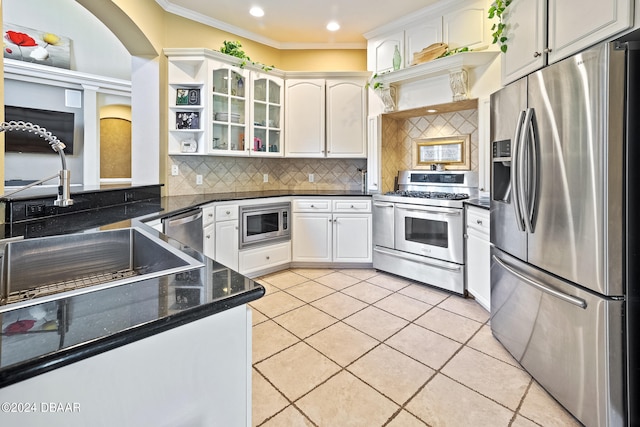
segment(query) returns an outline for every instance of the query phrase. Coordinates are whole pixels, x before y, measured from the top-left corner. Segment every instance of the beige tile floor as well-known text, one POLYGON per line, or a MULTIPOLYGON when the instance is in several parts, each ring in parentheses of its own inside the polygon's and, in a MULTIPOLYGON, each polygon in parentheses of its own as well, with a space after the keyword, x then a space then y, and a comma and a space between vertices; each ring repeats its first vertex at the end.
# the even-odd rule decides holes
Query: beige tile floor
POLYGON ((304 426, 385 426, 396 427, 429 426, 576 426, 580 425, 531 378, 491 335, 488 313, 474 301, 370 269, 291 269, 258 278, 268 291, 262 299, 253 302, 253 425, 269 427, 304 426))

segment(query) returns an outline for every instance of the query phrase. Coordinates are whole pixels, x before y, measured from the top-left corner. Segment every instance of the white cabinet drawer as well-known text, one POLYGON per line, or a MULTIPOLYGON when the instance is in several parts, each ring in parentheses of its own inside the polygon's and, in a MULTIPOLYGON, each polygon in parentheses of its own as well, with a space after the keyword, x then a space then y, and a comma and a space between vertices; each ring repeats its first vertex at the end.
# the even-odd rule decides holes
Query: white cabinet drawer
POLYGON ((467 228, 472 229, 484 235, 485 233, 488 238, 490 232, 490 228, 489 211, 484 209, 467 206, 466 210, 467 216, 466 218, 467 228))
POLYGON ((215 221, 221 221, 238 219, 238 205, 217 205, 215 208, 215 221))
POLYGON ((249 274, 253 272, 264 270, 268 268, 291 262, 291 242, 287 241, 282 243, 244 250, 239 253, 239 270, 241 274, 249 274))
POLYGON ((337 199, 333 201, 333 212, 344 213, 365 213, 371 212, 371 200, 346 199, 344 200, 337 199))
POLYGON ((331 212, 331 199, 298 199, 293 201, 293 212, 331 212))

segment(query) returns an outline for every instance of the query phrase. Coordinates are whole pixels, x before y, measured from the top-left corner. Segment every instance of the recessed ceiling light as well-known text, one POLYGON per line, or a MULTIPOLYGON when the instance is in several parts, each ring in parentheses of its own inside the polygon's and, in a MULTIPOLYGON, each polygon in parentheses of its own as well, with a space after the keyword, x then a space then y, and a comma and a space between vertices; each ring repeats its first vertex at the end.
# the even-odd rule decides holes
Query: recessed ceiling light
POLYGON ((332 21, 328 23, 326 27, 328 31, 336 31, 340 29, 340 25, 336 22, 334 21, 332 21))
POLYGON ((250 14, 255 17, 260 17, 264 16, 265 13, 263 9, 259 7, 255 6, 250 9, 250 14))

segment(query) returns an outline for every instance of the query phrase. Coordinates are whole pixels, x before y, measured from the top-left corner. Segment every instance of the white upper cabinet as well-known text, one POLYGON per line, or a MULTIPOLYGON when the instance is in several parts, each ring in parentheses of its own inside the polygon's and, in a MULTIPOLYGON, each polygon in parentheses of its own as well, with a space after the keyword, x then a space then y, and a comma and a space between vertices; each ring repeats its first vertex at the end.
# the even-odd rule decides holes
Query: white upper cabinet
POLYGON ((508 38, 507 43, 508 48, 506 53, 502 54, 502 78, 503 84, 514 81, 544 66, 544 60, 543 51, 546 45, 546 0, 513 0, 508 9, 508 13, 505 17, 506 28, 505 32, 508 38))
POLYGON ((168 155, 283 156, 284 74, 281 70, 263 71, 257 68, 242 67, 239 60, 219 52, 206 49, 164 49, 168 59, 169 99, 169 132, 168 155))
POLYGON ((279 157, 283 155, 283 137, 282 133, 284 108, 284 80, 268 73, 252 73, 252 94, 251 115, 252 119, 251 130, 251 144, 245 144, 245 148, 252 155, 279 157))
POLYGON ((549 64, 555 62, 598 42, 629 28, 633 25, 633 0, 549 0, 548 23, 548 32, 549 36, 548 45, 549 64))
POLYGON ((326 87, 327 104, 326 135, 327 157, 353 157, 362 158, 366 157, 366 122, 367 100, 363 82, 350 80, 328 80, 326 87))
POLYGON ((463 47, 467 47, 471 48, 483 45, 487 46, 487 13, 486 2, 481 0, 472 2, 467 6, 444 15, 442 28, 443 30, 443 42, 447 44, 450 49, 455 49, 463 47))
POLYGON ((506 31, 508 49, 503 58, 502 83, 507 84, 548 64, 556 62, 599 42, 612 37, 633 25, 633 0, 548 0, 548 7, 546 0, 513 0, 505 14, 506 31), (589 13, 579 13, 575 11, 589 11, 589 13))
POLYGON ((414 54, 419 52, 426 47, 436 43, 442 42, 442 17, 418 23, 406 28, 405 33, 405 41, 406 43, 404 51, 403 60, 404 67, 408 67, 412 64, 414 54))
POLYGON ((285 149, 285 156, 292 157, 325 157, 325 128, 324 124, 325 110, 325 79, 310 79, 308 80, 287 80, 285 95, 286 113, 285 124, 286 128, 285 135, 286 140, 285 149))
POLYGON ((285 130, 285 157, 306 157, 365 158, 367 145, 366 128, 367 102, 366 78, 329 78, 327 79, 287 79, 285 85, 285 101, 286 107, 285 130))
POLYGON ((404 31, 398 31, 379 38, 368 41, 368 69, 375 71, 377 73, 383 73, 393 70, 393 59, 396 47, 397 47, 400 52, 404 52, 404 31))
POLYGON ((472 49, 489 46, 491 39, 491 33, 487 24, 487 17, 489 4, 489 0, 445 0, 414 14, 409 18, 405 17, 378 30, 365 34, 368 41, 368 55, 367 66, 369 70, 379 74, 393 70, 393 54, 397 45, 402 56, 401 68, 406 68, 412 65, 414 54, 435 43, 442 42, 448 44, 450 49, 468 47, 472 49))

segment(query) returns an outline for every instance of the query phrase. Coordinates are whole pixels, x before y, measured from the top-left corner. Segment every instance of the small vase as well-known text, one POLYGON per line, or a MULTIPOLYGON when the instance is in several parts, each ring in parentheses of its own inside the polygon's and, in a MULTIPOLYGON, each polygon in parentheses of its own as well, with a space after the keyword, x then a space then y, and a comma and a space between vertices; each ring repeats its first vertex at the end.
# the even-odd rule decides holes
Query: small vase
POLYGON ((393 58, 393 67, 394 71, 396 71, 400 69, 401 61, 401 57, 398 46, 397 44, 395 47, 393 58))

